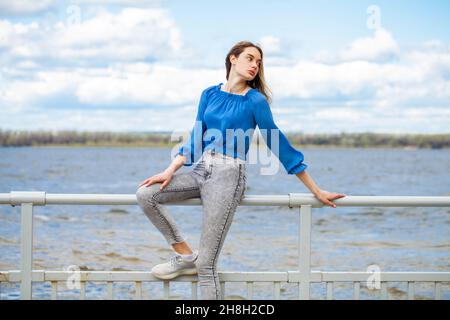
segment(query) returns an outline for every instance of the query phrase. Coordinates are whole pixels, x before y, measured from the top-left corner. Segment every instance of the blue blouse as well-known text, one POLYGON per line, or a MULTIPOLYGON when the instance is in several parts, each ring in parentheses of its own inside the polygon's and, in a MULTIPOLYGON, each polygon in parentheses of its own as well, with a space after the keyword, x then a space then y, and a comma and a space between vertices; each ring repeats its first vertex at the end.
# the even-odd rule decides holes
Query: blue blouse
POLYGON ((256 89, 251 89, 244 95, 234 94, 220 90, 223 83, 206 88, 201 95, 195 124, 190 134, 190 138, 180 147, 177 154, 187 157, 184 166, 190 166, 198 160, 205 150, 211 149, 235 158, 246 160, 255 127, 258 126, 267 146, 279 159, 288 174, 296 174, 306 169, 307 165, 303 163, 304 155, 299 151, 292 147, 288 140, 275 123, 266 97, 256 89), (248 129, 250 134, 245 136, 245 143, 238 139, 239 134, 227 135, 227 129, 237 130, 241 129, 246 133, 248 129), (272 148, 271 129, 277 130, 279 142, 278 150, 272 148))

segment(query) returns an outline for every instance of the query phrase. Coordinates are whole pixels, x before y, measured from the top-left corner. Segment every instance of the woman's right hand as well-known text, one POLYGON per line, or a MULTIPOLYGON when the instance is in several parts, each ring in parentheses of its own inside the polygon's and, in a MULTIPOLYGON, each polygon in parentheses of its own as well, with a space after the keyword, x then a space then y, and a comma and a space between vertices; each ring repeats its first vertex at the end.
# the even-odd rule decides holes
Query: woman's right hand
POLYGON ((319 189, 315 194, 315 197, 323 203, 334 208, 338 207, 336 205, 332 200, 334 200, 342 198, 346 196, 345 194, 328 192, 328 191, 319 189))
POLYGON ((144 186, 148 187, 149 186, 155 183, 162 183, 160 187, 160 191, 161 190, 167 186, 170 182, 173 176, 174 172, 170 170, 166 170, 158 174, 152 176, 146 179, 139 184, 139 187, 144 186))

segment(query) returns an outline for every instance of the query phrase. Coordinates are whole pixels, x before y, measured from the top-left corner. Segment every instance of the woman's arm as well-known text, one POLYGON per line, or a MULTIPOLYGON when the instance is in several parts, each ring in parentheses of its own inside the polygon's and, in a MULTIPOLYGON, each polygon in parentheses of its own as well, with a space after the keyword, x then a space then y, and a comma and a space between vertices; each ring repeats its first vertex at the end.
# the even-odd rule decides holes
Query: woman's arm
POLYGON ((323 203, 330 206, 336 209, 336 204, 331 200, 334 200, 345 197, 347 195, 338 193, 333 193, 323 190, 320 189, 313 180, 311 176, 308 174, 306 170, 303 170, 302 172, 295 174, 314 195, 319 200, 323 203))
POLYGON ((253 101, 252 108, 254 119, 260 130, 262 136, 267 146, 279 160, 288 174, 297 174, 309 167, 303 162, 304 156, 302 152, 294 148, 283 133, 278 127, 275 122, 269 105, 266 98, 260 94, 256 96, 252 97, 253 101))
POLYGON ((170 182, 172 178, 174 173, 181 167, 183 166, 186 161, 186 157, 181 155, 177 155, 173 160, 171 164, 162 172, 154 175, 142 181, 139 185, 139 187, 143 186, 148 187, 153 184, 156 183, 161 183, 160 186, 160 190, 164 189, 170 182))
POLYGON ((178 150, 178 152, 173 159, 170 165, 162 172, 154 175, 142 181, 139 185, 139 187, 143 186, 147 187, 155 183, 161 183, 160 190, 166 187, 170 182, 175 172, 182 166, 192 166, 193 164, 200 155, 202 151, 203 147, 202 137, 206 127, 204 123, 203 116, 206 107, 208 90, 214 87, 212 86, 202 91, 200 99, 196 119, 196 121, 188 139, 178 150))
POLYGON ((273 151, 285 168, 288 174, 295 174, 315 196, 320 201, 325 204, 335 208, 336 206, 331 200, 339 199, 346 196, 344 194, 332 193, 320 189, 315 183, 306 171, 307 165, 303 162, 304 158, 303 153, 293 147, 275 123, 273 117, 270 107, 266 99, 260 96, 253 104, 253 113, 257 124, 260 129, 266 129, 266 135, 262 135, 269 149, 273 151), (278 144, 279 148, 272 149, 271 129, 275 129, 279 134, 278 144))
POLYGON ((206 129, 206 125, 204 119, 204 114, 207 106, 207 102, 209 91, 215 86, 211 86, 202 91, 200 99, 196 118, 195 123, 191 131, 188 139, 179 149, 177 155, 182 156, 185 160, 182 165, 187 166, 191 166, 198 160, 201 155, 203 151, 203 136, 206 129))
POLYGON ((169 166, 165 169, 165 172, 172 173, 172 174, 176 172, 179 168, 183 166, 186 162, 187 161, 185 156, 178 154, 177 155, 173 160, 169 166))

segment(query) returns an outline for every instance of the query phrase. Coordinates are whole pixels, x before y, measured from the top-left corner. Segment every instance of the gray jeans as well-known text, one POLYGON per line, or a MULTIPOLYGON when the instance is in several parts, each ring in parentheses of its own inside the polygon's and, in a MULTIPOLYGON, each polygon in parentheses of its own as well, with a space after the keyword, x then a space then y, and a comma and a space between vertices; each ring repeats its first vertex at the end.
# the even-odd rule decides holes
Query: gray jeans
POLYGON ((160 184, 156 183, 148 187, 143 186, 138 189, 136 194, 139 205, 150 220, 159 230, 170 245, 185 241, 178 227, 163 204, 167 202, 200 197, 203 208, 203 216, 201 236, 196 264, 201 294, 201 298, 206 300, 223 299, 221 292, 217 268, 217 261, 236 209, 243 197, 246 185, 246 163, 241 159, 237 159, 209 150, 204 152, 199 161, 194 163, 191 171, 183 173, 178 172, 174 174, 172 180, 163 190, 159 190, 160 184))

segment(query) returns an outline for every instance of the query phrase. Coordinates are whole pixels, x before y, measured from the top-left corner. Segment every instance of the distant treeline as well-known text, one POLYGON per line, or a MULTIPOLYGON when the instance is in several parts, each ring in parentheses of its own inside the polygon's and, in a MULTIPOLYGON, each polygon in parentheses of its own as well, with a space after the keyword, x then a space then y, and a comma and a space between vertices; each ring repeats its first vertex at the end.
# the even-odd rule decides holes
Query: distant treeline
MULTIPOLYGON (((67 130, 59 131, 27 131, 5 130, 0 130, 0 146, 6 147, 19 146, 132 146, 172 146, 182 140, 171 141, 171 132, 165 132, 84 132, 67 130)), ((351 147, 402 147, 425 148, 437 149, 450 147, 450 134, 396 134, 362 133, 318 134, 308 134, 298 133, 286 134, 287 138, 293 145, 306 146, 328 146, 351 147)))

